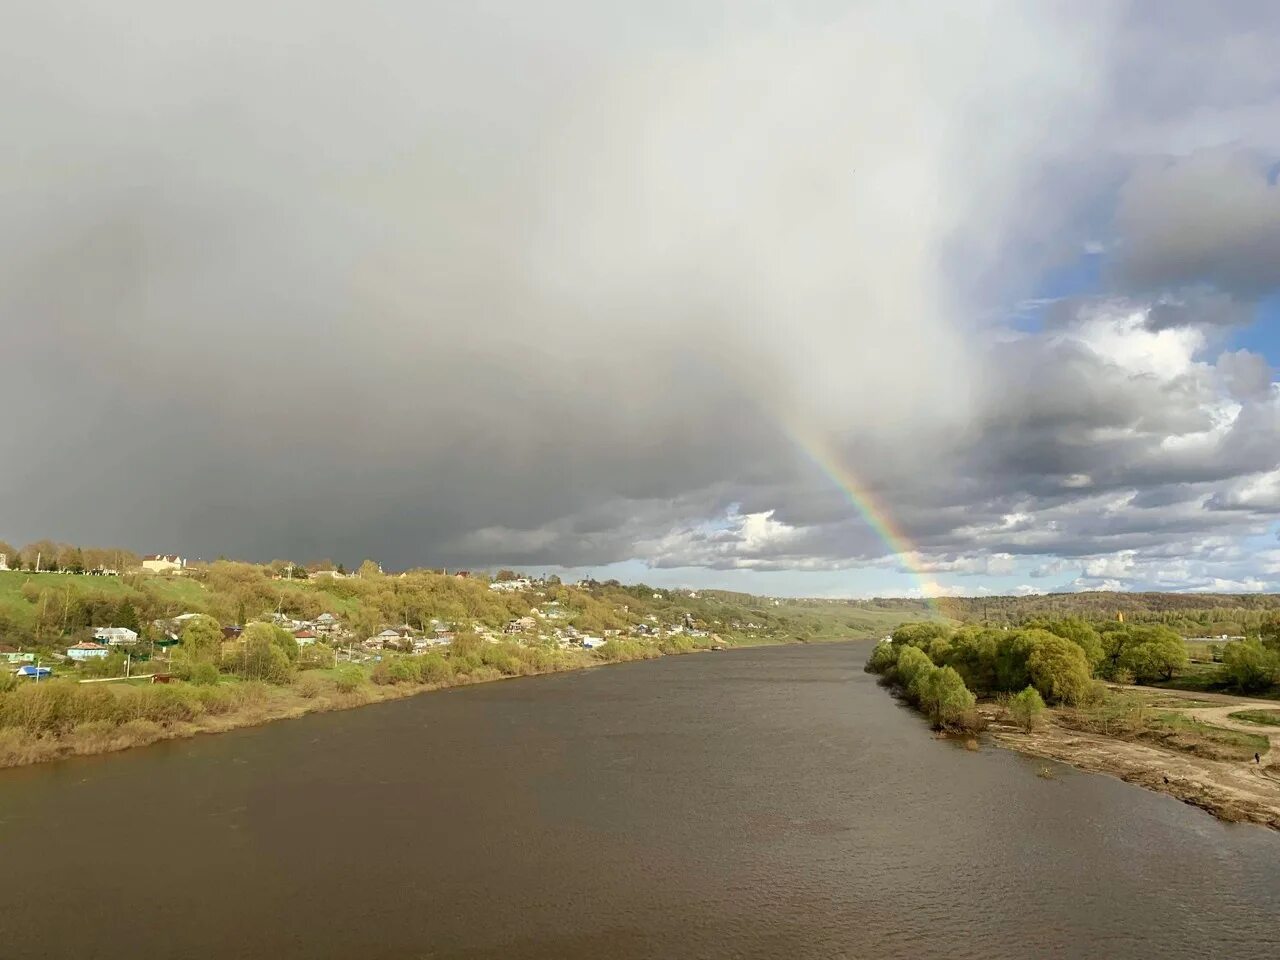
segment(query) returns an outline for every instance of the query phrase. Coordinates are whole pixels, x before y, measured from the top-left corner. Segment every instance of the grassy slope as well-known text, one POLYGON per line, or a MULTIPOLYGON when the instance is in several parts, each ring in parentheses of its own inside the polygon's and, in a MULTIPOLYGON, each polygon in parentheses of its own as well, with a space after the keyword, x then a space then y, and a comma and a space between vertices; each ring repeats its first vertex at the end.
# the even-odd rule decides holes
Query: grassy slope
MULTIPOLYGON (((39 573, 11 571, 0 571, 0 609, 8 612, 21 622, 29 622, 34 616, 34 607, 23 595, 23 586, 30 582, 41 589, 52 589, 60 594, 64 591, 71 591, 73 596, 91 594, 121 597, 131 592, 130 578, 85 576, 51 573, 39 573)), ((202 584, 186 578, 153 576, 145 578, 145 582, 162 597, 190 604, 197 610, 202 607, 206 592, 202 584)))

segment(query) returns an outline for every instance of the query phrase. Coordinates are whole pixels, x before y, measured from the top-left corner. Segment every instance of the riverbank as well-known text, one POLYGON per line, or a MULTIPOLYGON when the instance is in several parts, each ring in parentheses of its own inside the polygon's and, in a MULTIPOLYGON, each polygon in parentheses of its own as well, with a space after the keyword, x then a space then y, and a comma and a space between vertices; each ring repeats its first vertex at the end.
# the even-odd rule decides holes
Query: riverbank
POLYGON ((1260 748, 1261 762, 1256 764, 1243 746, 1234 751, 1216 746, 1213 739, 1179 734, 1179 726, 1207 732, 1228 731, 1274 743, 1267 732, 1268 726, 1231 718, 1231 714, 1258 706, 1259 702, 1242 698, 1219 696, 1208 702, 1199 694, 1162 690, 1127 693, 1145 699, 1157 718, 1174 717, 1159 734, 1118 728, 1108 733, 1082 728, 1078 710, 1049 710, 1043 721, 1029 733, 1012 723, 997 704, 983 703, 978 708, 988 722, 992 741, 1029 756, 1058 761, 1086 771, 1107 774, 1194 805, 1227 822, 1249 822, 1280 830, 1280 770, 1271 749, 1260 748))
MULTIPOLYGON (((559 650, 551 657, 510 658, 508 669, 486 666, 466 672, 455 672, 443 681, 409 679, 376 681, 377 672, 361 671, 358 683, 343 674, 353 668, 302 671, 290 684, 279 685, 223 679, 220 683, 202 687, 180 682, 164 685, 117 686, 104 684, 78 685, 65 680, 30 685, 30 698, 43 689, 46 695, 23 706, 25 726, 0 726, 0 769, 130 749, 168 740, 214 734, 322 712, 346 710, 452 688, 515 678, 587 670, 624 662, 723 650, 719 645, 662 650, 651 644, 628 644, 606 659, 585 650, 559 650), (113 719, 66 720, 58 724, 57 715, 71 713, 58 703, 62 691, 79 691, 90 685, 98 698, 127 697, 162 701, 151 710, 134 705, 116 710, 113 719)), ((774 642, 738 645, 734 648, 784 645, 774 642)))

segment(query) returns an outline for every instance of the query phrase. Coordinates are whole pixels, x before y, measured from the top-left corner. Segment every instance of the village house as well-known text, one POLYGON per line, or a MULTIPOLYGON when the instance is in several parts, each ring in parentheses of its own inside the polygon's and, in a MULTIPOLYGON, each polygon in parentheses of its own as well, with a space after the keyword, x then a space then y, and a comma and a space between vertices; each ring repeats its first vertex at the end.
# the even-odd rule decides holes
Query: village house
POLYGON ((186 566, 186 559, 176 555, 146 555, 142 561, 142 568, 148 572, 159 573, 182 573, 186 566))
POLYGON ((137 642, 139 638, 138 633, 126 627, 98 627, 93 629, 92 635, 95 640, 104 642, 111 646, 132 644, 137 642))
POLYGON ((309 630, 298 630, 293 633, 294 638, 300 648, 316 643, 317 637, 315 633, 309 630))
POLYGON ((530 589, 532 585, 532 581, 527 578, 519 578, 515 579, 502 581, 494 581, 489 584, 489 589, 493 591, 506 592, 512 592, 530 589))
POLYGON ((337 632, 341 626, 340 622, 334 614, 326 612, 321 614, 313 621, 312 628, 317 634, 325 635, 337 632))
POLYGON ((66 652, 68 657, 73 660, 80 661, 105 658, 110 652, 107 646, 91 641, 83 641, 68 648, 66 652))

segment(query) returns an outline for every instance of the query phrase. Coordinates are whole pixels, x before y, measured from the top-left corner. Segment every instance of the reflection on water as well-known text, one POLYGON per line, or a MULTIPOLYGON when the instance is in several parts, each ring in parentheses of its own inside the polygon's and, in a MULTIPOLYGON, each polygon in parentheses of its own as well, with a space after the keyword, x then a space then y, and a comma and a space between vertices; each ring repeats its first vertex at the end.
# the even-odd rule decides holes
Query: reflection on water
POLYGON ((1274 957, 1280 949, 1280 837, 1261 828, 1225 826, 1193 808, 1108 778, 1066 771, 1053 781, 1036 777, 1037 763, 1000 750, 968 751, 937 739, 861 672, 866 644, 840 644, 699 655, 464 689, 106 757, 0 773, 0 956, 316 958, 946 957, 1274 957))

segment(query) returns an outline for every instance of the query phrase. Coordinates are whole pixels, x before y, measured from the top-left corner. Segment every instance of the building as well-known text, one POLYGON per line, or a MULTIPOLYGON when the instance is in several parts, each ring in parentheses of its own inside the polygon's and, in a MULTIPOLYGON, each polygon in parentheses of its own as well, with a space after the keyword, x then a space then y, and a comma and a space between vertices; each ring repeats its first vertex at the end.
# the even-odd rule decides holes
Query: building
POLYGON ((6 555, 0 552, 0 571, 5 571, 9 570, 8 559, 6 555))
POLYGON ((67 648, 67 655, 71 660, 81 661, 106 658, 110 652, 108 646, 91 641, 84 641, 67 648))
POLYGON ((328 635, 338 632, 341 628, 341 623, 334 614, 326 612, 318 616, 313 622, 312 628, 317 635, 328 635))
POLYGON ((186 566, 186 559, 176 555, 146 555, 141 562, 144 570, 155 573, 182 573, 186 566))
POLYGON ((119 627, 98 627, 93 629, 93 640, 101 641, 113 646, 132 644, 137 642, 139 638, 137 633, 129 628, 119 627))
POLYGON ((298 630, 293 633, 294 638, 300 648, 316 643, 317 637, 315 633, 309 630, 298 630))
POLYGON ((511 592, 530 589, 532 586, 532 581, 527 578, 519 578, 511 580, 497 581, 489 583, 489 589, 493 591, 506 592, 511 592))

